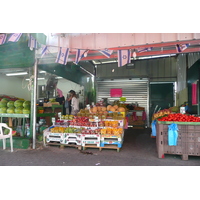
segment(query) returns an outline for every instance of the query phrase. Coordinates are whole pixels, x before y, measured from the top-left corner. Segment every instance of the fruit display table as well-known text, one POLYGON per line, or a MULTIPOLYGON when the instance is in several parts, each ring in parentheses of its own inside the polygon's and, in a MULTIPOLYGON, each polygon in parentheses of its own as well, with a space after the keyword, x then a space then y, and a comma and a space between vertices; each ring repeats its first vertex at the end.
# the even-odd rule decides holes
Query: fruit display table
MULTIPOLYGON (((25 120, 26 118, 30 118, 30 114, 16 114, 4 113, 0 113, 0 120, 1 124, 3 122, 3 118, 7 117, 8 119, 9 127, 13 127, 12 122, 12 118, 22 118, 22 133, 24 137, 25 135, 25 120)), ((54 113, 45 113, 39 114, 38 112, 37 117, 50 117, 50 120, 53 116, 54 118, 56 114, 54 113)))
POLYGON ((59 124, 52 126, 44 130, 43 134, 43 138, 44 146, 49 145, 71 146, 78 147, 79 151, 82 147, 83 151, 87 148, 97 148, 101 151, 103 149, 115 149, 119 152, 120 148, 122 147, 124 134, 124 129, 123 131, 124 124, 124 120, 115 120, 111 119, 99 120, 92 120, 86 117, 74 117, 74 120, 59 120, 59 124))

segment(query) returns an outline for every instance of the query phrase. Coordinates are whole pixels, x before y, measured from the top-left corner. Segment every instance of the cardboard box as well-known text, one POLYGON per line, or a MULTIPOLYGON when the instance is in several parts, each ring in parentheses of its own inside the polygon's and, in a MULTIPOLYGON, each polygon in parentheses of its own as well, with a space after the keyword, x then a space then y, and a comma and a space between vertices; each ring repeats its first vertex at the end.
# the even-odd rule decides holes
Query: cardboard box
POLYGON ((48 102, 49 103, 43 103, 43 107, 52 107, 52 103, 48 102))
POLYGON ((60 105, 59 102, 51 102, 52 105, 60 105))

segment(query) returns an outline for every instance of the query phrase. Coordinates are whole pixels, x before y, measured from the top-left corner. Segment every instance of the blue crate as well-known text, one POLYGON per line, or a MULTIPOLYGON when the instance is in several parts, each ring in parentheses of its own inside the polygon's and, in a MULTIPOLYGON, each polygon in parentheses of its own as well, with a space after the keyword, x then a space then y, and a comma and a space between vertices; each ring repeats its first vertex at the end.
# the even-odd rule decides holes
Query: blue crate
POLYGON ((122 143, 120 142, 114 142, 110 143, 109 141, 105 142, 101 142, 100 144, 100 147, 104 147, 105 143, 107 145, 117 145, 118 148, 121 148, 122 147, 122 143))

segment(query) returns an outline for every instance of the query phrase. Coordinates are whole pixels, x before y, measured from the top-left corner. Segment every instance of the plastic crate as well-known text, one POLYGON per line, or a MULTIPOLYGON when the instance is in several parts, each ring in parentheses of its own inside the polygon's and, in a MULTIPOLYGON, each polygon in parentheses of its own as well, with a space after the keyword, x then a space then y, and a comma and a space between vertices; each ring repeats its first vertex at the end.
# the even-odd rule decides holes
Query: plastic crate
POLYGON ((101 140, 100 147, 105 147, 105 145, 117 145, 118 148, 121 148, 122 146, 122 142, 118 142, 111 140, 107 141, 103 141, 103 143, 101 140))
POLYGON ((117 141, 120 142, 122 141, 123 137, 121 136, 105 135, 102 135, 101 137, 101 141, 104 141, 109 139, 113 140, 112 139, 117 141))
POLYGON ((100 146, 100 134, 82 134, 82 146, 85 146, 87 144, 97 144, 95 145, 100 146))
POLYGON ((56 135, 49 135, 49 133, 46 137, 46 139, 47 143, 52 142, 62 142, 64 138, 63 139, 63 134, 59 134, 55 136, 56 135))
POLYGON ((82 136, 81 134, 73 133, 64 133, 64 139, 68 139, 72 138, 72 139, 76 138, 77 140, 81 140, 82 136))
POLYGON ((158 155, 159 158, 164 158, 164 154, 174 154, 181 155, 183 160, 188 160, 188 155, 199 156, 200 156, 200 127, 199 123, 188 123, 184 122, 184 124, 182 123, 178 123, 177 122, 179 131, 178 132, 178 137, 177 146, 169 146, 168 143, 168 125, 171 123, 157 123, 156 128, 156 143, 158 155))

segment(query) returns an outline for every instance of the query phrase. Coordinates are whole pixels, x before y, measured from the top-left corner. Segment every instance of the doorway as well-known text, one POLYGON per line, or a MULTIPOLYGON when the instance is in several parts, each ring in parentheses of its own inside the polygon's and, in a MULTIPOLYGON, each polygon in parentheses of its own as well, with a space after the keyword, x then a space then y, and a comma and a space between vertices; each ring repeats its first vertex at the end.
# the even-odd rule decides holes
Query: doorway
POLYGON ((160 83, 156 82, 152 82, 151 84, 150 82, 150 107, 149 111, 150 115, 150 119, 152 119, 152 117, 153 113, 158 111, 159 110, 166 109, 170 107, 173 107, 175 103, 175 97, 174 99, 175 93, 175 84, 174 82, 160 83))

